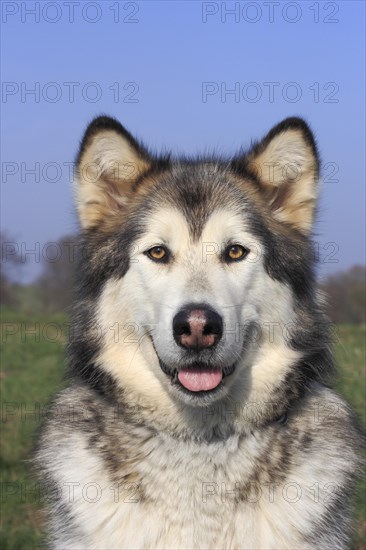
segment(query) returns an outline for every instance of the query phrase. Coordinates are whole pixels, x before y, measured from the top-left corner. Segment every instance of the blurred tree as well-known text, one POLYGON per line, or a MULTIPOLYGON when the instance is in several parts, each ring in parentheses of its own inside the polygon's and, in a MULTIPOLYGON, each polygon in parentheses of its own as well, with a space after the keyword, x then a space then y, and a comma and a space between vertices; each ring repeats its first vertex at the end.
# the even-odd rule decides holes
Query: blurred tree
POLYGON ((326 293, 327 299, 327 311, 330 318, 333 322, 338 323, 365 324, 366 320, 365 305, 366 285, 366 266, 355 266, 346 271, 329 276, 321 285, 322 290, 326 293))
POLYGON ((1 257, 0 270, 0 294, 1 304, 7 306, 16 306, 18 302, 17 291, 19 286, 15 281, 18 277, 23 263, 21 255, 19 251, 19 243, 5 231, 1 231, 0 234, 1 257))
POLYGON ((76 237, 71 235, 62 238, 56 242, 50 242, 45 244, 42 250, 43 272, 37 281, 37 283, 40 288, 42 305, 44 310, 49 312, 62 311, 69 308, 73 299, 74 277, 76 266, 78 245, 76 237))

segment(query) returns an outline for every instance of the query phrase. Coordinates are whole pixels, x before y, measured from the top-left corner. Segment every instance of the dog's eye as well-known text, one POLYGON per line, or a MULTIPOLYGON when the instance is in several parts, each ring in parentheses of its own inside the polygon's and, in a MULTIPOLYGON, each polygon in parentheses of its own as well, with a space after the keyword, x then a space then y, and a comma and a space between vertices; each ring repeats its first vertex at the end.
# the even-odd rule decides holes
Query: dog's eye
POLYGON ((238 261, 242 260, 248 255, 249 251, 249 250, 244 247, 243 246, 238 244, 233 244, 235 245, 230 245, 226 248, 225 253, 225 260, 228 262, 238 261))
POLYGON ((169 253, 168 249, 162 246, 155 246, 147 251, 146 254, 149 258, 157 262, 167 262, 169 259, 170 254, 169 253))

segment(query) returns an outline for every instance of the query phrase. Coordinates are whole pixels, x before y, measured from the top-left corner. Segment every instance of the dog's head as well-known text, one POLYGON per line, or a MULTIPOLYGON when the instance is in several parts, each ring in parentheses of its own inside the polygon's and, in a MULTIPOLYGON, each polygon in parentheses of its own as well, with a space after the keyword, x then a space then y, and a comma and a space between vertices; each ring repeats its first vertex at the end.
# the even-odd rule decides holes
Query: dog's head
POLYGON ((102 116, 91 123, 85 134, 78 158, 77 204, 87 250, 81 269, 84 294, 82 304, 89 317, 84 323, 94 329, 84 339, 89 352, 84 354, 85 361, 104 369, 123 387, 149 399, 169 399, 192 406, 207 405, 226 396, 251 399, 270 396, 272 389, 282 383, 302 354, 295 336, 298 325, 309 327, 309 312, 313 301, 310 235, 317 198, 318 158, 312 133, 303 120, 292 118, 283 121, 249 151, 230 159, 204 158, 196 160, 154 156, 114 120, 102 116))

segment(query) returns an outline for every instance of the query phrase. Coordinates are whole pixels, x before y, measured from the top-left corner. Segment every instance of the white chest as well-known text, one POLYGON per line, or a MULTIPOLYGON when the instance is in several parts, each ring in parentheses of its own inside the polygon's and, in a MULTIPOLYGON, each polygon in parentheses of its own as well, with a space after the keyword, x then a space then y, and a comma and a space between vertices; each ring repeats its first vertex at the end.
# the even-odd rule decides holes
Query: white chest
MULTIPOLYGON (((74 455, 78 457, 70 470, 70 454, 68 458, 68 471, 65 479, 77 480, 78 485, 74 485, 71 506, 72 513, 76 516, 88 548, 103 549, 183 548, 212 549, 309 548, 301 542, 300 532, 305 532, 310 525, 313 514, 318 515, 323 504, 316 496, 311 477, 301 464, 286 482, 276 483, 266 479, 265 467, 258 465, 257 458, 261 450, 258 442, 254 439, 243 443, 236 436, 221 444, 198 445, 172 442, 159 437, 160 439, 149 443, 149 448, 141 449, 142 460, 125 463, 118 477, 106 471, 105 464, 95 455, 81 446, 74 455)), ((67 548, 80 548, 80 544, 69 544, 67 548)))

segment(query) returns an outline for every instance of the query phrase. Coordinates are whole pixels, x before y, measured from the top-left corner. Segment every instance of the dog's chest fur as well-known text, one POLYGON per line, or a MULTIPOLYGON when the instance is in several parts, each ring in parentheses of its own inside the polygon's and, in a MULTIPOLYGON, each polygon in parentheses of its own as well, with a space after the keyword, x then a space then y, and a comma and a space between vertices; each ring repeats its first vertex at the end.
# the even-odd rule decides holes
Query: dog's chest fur
POLYGON ((332 503, 333 493, 344 484, 345 458, 335 459, 335 452, 322 433, 325 427, 307 426, 310 420, 302 415, 290 421, 291 426, 277 423, 245 435, 234 433, 222 440, 199 441, 180 439, 136 425, 117 422, 105 410, 104 418, 92 419, 88 415, 76 420, 73 430, 61 423, 53 433, 61 444, 52 446, 58 452, 41 458, 47 463, 51 478, 55 479, 62 493, 63 524, 53 526, 56 548, 223 548, 227 549, 256 548, 309 548, 311 535, 332 503), (315 437, 319 442, 308 444, 315 437), (316 449, 321 443, 322 454, 316 449), (325 458, 333 455, 332 463, 325 458))

